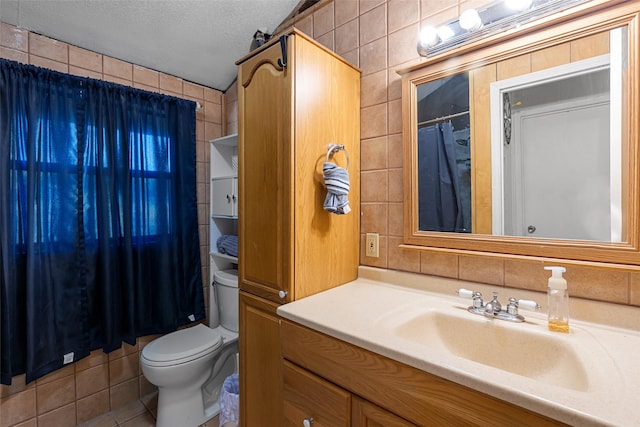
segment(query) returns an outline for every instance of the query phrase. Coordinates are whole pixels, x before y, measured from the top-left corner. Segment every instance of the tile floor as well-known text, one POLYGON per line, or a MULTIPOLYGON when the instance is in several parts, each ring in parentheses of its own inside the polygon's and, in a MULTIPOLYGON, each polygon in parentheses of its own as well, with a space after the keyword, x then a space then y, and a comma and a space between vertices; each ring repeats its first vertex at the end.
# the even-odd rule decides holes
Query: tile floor
MULTIPOLYGON (((77 426, 79 427, 155 427, 157 400, 157 393, 153 393, 118 409, 102 415, 77 426)), ((217 416, 198 427, 219 427, 219 419, 217 416)))

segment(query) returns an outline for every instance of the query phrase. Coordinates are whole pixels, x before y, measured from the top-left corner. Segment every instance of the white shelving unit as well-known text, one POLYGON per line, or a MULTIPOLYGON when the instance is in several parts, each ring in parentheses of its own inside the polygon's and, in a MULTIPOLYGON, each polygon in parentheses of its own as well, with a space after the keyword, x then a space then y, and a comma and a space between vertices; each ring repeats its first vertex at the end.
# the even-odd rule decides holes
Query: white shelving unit
POLYGON ((238 133, 210 140, 210 207, 210 280, 213 280, 213 275, 215 271, 232 268, 238 265, 238 258, 218 252, 217 245, 218 238, 223 235, 238 235, 237 212, 238 203, 237 188, 238 158, 237 147, 238 133))

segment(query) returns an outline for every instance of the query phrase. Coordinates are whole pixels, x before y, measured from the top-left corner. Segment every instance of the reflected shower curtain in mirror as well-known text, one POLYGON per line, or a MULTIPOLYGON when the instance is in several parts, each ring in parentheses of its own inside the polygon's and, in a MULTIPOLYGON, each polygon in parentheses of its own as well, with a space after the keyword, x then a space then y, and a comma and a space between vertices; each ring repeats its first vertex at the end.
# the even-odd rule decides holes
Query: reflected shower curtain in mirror
POLYGON ((120 348, 123 341, 133 345, 138 336, 172 331, 190 321, 204 318, 204 310, 196 204, 195 103, 188 101, 86 78, 77 77, 0 59, 0 250, 1 382, 8 385, 14 375, 25 373, 27 382, 88 355, 90 351, 100 348, 107 352, 120 348))
POLYGON ((446 122, 418 128, 418 178, 419 229, 426 231, 438 231, 459 232, 464 231, 462 205, 458 180, 453 130, 451 122, 446 122))

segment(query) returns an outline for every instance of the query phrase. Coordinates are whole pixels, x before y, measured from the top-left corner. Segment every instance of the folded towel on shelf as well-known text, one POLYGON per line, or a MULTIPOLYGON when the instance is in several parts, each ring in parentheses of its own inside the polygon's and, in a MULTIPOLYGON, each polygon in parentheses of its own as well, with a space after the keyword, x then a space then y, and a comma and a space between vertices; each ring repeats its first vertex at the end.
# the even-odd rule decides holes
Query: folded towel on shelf
POLYGON ((324 209, 331 213, 340 214, 346 214, 351 211, 347 196, 350 187, 348 171, 345 169, 330 162, 324 162, 323 167, 323 171, 324 181, 328 191, 324 204, 324 209))
POLYGON ((218 249, 219 253, 225 254, 236 257, 238 256, 238 236, 234 235, 221 235, 217 240, 216 244, 218 249))

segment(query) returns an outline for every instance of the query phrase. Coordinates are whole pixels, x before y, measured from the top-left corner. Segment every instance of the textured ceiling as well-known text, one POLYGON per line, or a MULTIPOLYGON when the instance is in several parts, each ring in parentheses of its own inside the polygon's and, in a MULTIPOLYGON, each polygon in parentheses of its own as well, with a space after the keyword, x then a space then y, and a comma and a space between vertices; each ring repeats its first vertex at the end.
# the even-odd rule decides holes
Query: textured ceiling
POLYGON ((237 74, 235 61, 248 53, 253 35, 258 28, 265 28, 270 34, 294 9, 300 0, 0 0, 0 20, 49 37, 142 66, 180 77, 186 80, 224 91, 230 86, 237 74))

